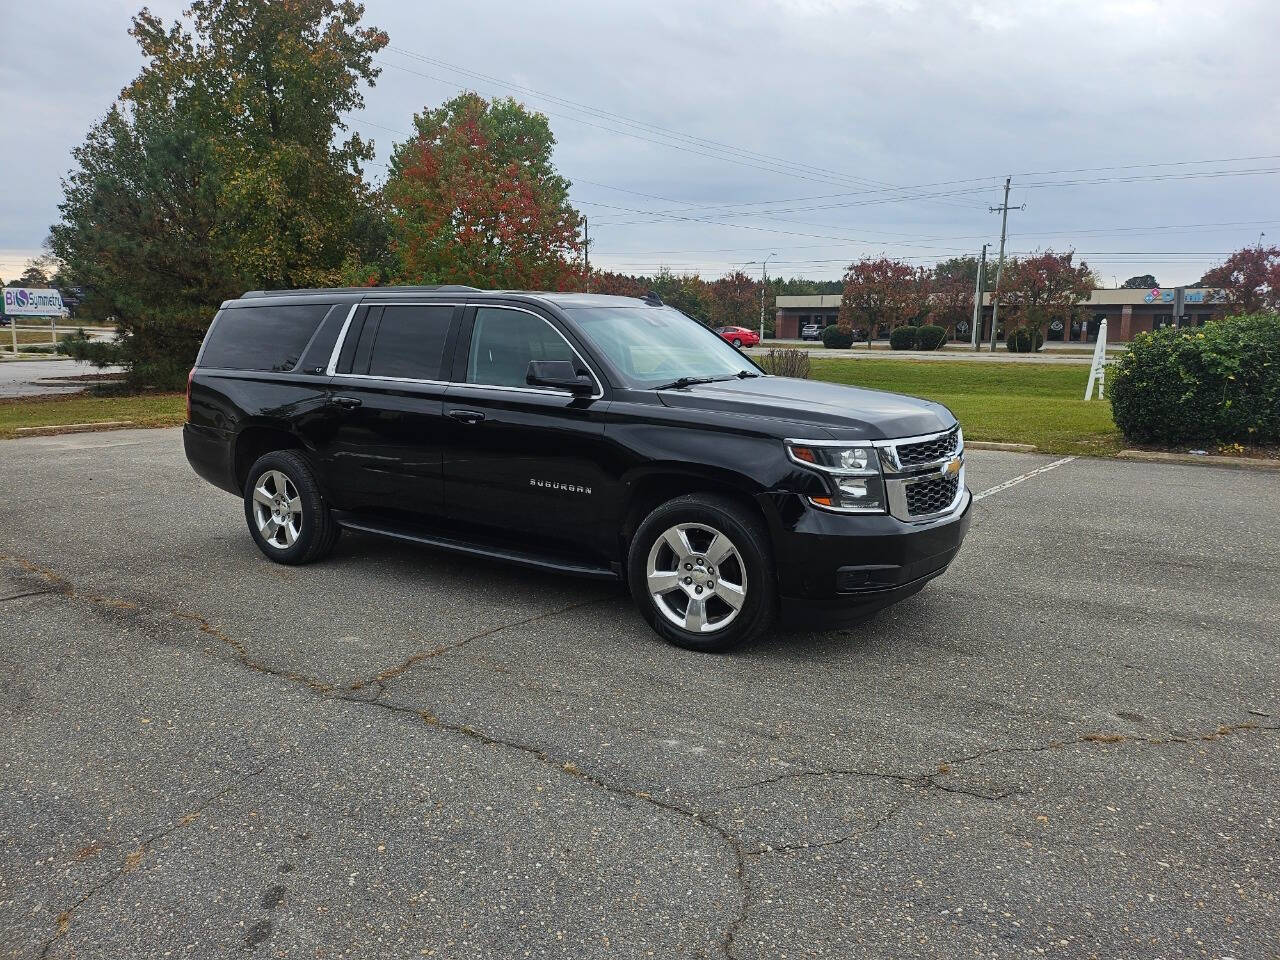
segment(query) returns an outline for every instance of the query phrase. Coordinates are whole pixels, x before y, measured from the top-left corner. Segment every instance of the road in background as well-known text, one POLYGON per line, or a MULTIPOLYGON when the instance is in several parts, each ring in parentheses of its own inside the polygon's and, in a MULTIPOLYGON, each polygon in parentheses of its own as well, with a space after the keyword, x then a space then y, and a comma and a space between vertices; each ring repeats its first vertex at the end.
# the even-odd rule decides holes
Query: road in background
POLYGON ((109 367, 101 370, 88 363, 66 359, 51 359, 47 360, 20 360, 0 362, 0 398, 74 393, 87 389, 93 381, 74 381, 67 378, 98 374, 114 374, 123 372, 123 368, 109 367))
POLYGON ((240 502, 196 479, 182 457, 179 432, 166 429, 0 442, 0 484, 45 493, 38 510, 19 497, 0 502, 0 873, 0 943, 11 957, 439 956, 810 957, 1000 956, 1269 957, 1280 952, 1275 784, 1280 782, 1280 540, 1280 489, 1271 474, 1077 459, 1033 475, 1059 458, 971 451, 970 484, 979 492, 1028 476, 978 503, 971 534, 951 572, 856 630, 774 636, 732 656, 701 655, 668 647, 643 624, 621 589, 347 535, 328 562, 298 569, 268 563, 249 542, 240 502))

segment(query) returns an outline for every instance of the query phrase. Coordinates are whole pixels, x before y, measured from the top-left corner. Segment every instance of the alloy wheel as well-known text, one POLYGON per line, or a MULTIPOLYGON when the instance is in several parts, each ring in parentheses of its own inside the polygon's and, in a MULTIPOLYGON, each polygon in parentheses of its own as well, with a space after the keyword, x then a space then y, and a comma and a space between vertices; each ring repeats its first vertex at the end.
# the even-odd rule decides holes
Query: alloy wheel
POLYGON ((693 633, 714 633, 727 627, 738 617, 747 597, 747 577, 742 556, 727 535, 704 523, 681 523, 667 529, 652 545, 646 564, 646 582, 651 598, 664 617, 676 626, 693 633))
POLYGON ((286 474, 279 470, 272 469, 263 473, 253 485, 253 515, 258 530, 263 540, 272 548, 284 550, 292 546, 300 536, 304 510, 296 487, 286 474))

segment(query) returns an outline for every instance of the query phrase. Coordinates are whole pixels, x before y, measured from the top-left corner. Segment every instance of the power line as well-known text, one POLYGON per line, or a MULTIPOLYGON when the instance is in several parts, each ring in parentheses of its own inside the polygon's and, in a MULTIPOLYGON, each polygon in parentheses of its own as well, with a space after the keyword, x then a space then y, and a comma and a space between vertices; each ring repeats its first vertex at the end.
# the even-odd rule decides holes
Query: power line
MULTIPOLYGON (((809 181, 832 183, 836 185, 876 185, 889 189, 900 189, 892 184, 747 150, 717 141, 693 136, 560 97, 464 68, 398 47, 388 50, 458 73, 463 76, 477 78, 556 103, 570 109, 575 109, 594 117, 653 133, 666 140, 658 140, 627 129, 620 130, 591 123, 574 116, 547 111, 548 115, 570 120, 595 128, 706 157, 809 181)), ((380 58, 377 62, 398 70, 457 87, 456 81, 412 70, 402 65, 380 58)))

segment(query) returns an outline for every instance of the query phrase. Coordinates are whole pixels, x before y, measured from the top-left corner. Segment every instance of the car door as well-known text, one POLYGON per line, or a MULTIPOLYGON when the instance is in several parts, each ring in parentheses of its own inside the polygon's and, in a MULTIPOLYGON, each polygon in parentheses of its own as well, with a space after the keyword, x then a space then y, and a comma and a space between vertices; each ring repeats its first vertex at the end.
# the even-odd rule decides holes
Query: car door
POLYGON ((552 320, 530 309, 512 306, 478 306, 467 311, 458 339, 452 384, 445 399, 448 438, 444 460, 446 510, 453 519, 504 538, 519 539, 550 550, 580 547, 607 549, 607 476, 604 428, 603 382, 552 320), (525 376, 532 360, 567 360, 594 379, 598 388, 589 396, 576 396, 563 390, 527 386, 525 376))
POLYGON ((329 386, 331 427, 322 454, 325 459, 335 502, 342 508, 392 519, 413 520, 441 512, 443 501, 442 452, 446 438, 442 404, 447 386, 446 357, 461 309, 459 305, 432 303, 387 303, 358 308, 339 351, 329 386))

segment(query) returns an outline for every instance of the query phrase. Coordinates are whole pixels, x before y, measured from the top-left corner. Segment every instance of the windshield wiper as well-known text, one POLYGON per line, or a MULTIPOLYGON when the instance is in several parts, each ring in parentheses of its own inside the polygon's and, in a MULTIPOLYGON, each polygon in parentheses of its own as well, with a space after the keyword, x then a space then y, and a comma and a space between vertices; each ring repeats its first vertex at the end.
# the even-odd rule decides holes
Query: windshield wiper
POLYGON ((729 378, 721 377, 682 377, 672 382, 654 387, 655 390, 678 389, 685 388, 692 385, 709 383, 721 381, 729 378))
POLYGON ((735 376, 740 379, 755 378, 762 376, 760 373, 746 370, 743 370, 738 372, 735 376))

